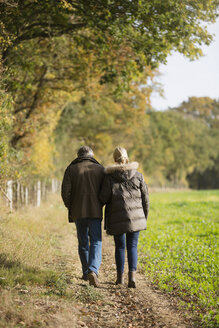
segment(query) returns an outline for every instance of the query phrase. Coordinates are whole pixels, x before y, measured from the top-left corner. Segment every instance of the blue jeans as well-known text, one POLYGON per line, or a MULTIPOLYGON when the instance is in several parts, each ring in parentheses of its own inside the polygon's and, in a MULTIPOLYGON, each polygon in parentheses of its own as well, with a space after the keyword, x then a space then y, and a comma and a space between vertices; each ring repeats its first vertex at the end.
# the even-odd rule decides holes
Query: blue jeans
POLYGON ((83 275, 86 276, 90 271, 94 272, 98 275, 99 268, 101 263, 102 251, 102 237, 101 224, 102 218, 81 218, 76 220, 76 224, 78 241, 78 252, 82 266, 83 275))
POLYGON ((119 235, 115 235, 114 237, 115 245, 115 258, 116 262, 117 272, 122 273, 124 272, 125 256, 125 250, 127 246, 127 250, 128 262, 129 271, 136 271, 137 267, 137 263, 138 257, 137 250, 139 234, 139 230, 138 232, 124 233, 119 235))

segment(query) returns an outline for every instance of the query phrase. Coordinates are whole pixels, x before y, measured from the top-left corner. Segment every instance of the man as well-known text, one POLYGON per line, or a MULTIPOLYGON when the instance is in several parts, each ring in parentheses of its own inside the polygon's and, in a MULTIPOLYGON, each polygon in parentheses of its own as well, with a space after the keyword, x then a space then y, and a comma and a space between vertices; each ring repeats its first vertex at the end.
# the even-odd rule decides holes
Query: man
POLYGON ((104 174, 104 168, 94 158, 93 150, 85 145, 79 149, 77 154, 78 156, 67 168, 64 175, 61 194, 65 205, 68 209, 69 215, 69 222, 75 222, 77 230, 78 244, 78 251, 82 267, 83 274, 82 279, 89 280, 89 284, 98 287, 98 273, 101 262, 102 250, 102 237, 101 232, 102 210, 102 206, 98 198, 99 193, 104 174))

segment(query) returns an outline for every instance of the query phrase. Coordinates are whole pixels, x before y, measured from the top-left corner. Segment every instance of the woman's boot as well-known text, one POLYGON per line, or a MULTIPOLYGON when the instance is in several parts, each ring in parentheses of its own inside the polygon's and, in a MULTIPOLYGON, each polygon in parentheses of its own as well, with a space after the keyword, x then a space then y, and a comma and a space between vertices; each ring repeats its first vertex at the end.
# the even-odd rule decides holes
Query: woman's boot
POLYGON ((116 285, 121 284, 123 285, 124 283, 124 273, 121 273, 117 272, 117 276, 116 285))
POLYGON ((132 271, 128 273, 128 287, 131 288, 136 288, 136 278, 135 280, 136 271, 132 271))

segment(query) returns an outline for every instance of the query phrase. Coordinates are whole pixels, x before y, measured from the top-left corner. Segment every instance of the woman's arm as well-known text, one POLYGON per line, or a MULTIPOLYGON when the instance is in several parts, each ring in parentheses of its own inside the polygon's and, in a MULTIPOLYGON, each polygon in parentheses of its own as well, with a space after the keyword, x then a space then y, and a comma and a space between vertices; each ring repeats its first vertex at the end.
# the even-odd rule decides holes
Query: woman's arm
POLYGON ((100 192, 99 197, 100 200, 102 204, 103 205, 107 204, 110 201, 111 197, 111 192, 112 194, 110 179, 108 175, 105 175, 105 176, 102 183, 100 192))
POLYGON ((149 194, 147 185, 144 180, 143 176, 141 174, 141 181, 140 188, 141 192, 142 204, 146 219, 147 219, 149 211, 149 194))

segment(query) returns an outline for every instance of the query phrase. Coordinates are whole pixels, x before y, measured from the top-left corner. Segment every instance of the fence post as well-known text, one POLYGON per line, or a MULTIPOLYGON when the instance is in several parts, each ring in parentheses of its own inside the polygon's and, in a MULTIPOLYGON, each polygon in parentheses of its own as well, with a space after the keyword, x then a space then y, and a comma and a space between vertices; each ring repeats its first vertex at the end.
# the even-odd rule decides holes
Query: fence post
POLYGON ((20 205, 20 185, 19 181, 17 181, 16 186, 16 207, 17 209, 20 205))
POLYGON ((39 181, 41 180, 37 181, 37 199, 36 206, 39 207, 40 207, 41 201, 41 181, 39 181))
POLYGON ((7 190, 8 206, 9 206, 11 211, 12 211, 13 207, 13 188, 12 190, 13 185, 13 181, 12 180, 8 180, 10 181, 7 181, 7 190))
POLYGON ((28 191, 28 187, 26 185, 25 190, 25 205, 28 205, 28 199, 29 195, 28 191))
POLYGON ((51 189, 52 193, 55 193, 55 180, 56 179, 52 178, 51 185, 51 189))

